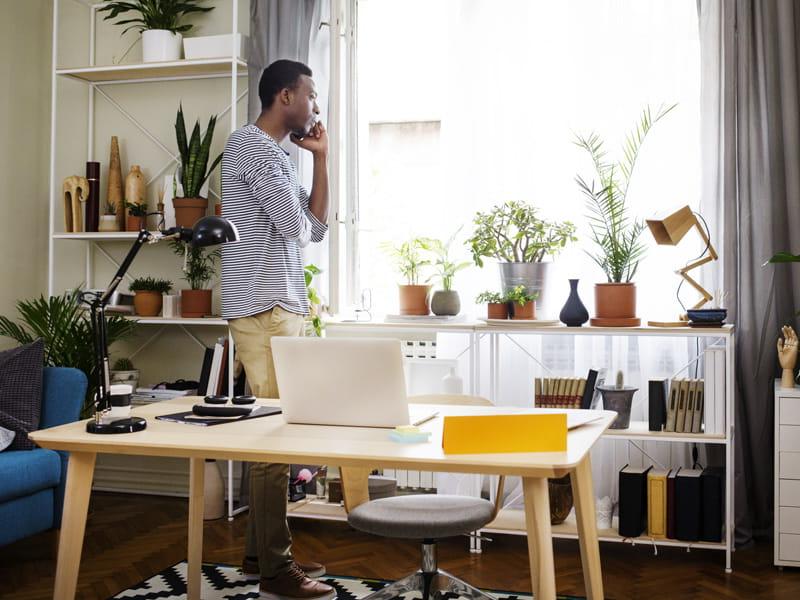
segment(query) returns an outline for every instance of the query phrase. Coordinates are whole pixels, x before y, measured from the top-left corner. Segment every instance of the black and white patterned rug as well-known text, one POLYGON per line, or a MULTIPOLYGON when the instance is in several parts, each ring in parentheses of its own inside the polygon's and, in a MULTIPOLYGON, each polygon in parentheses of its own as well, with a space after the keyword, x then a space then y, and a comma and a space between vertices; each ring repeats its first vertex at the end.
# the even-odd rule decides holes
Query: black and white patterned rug
MULTIPOLYGON (((259 598, 257 583, 247 582, 239 569, 228 565, 202 564, 202 600, 242 600, 259 598)), ((186 575, 187 563, 183 561, 132 587, 114 596, 111 600, 186 600, 186 575)), ((336 588, 338 600, 356 600, 382 588, 390 582, 380 580, 371 580, 337 576, 324 576, 319 580, 336 588)), ((532 600, 532 595, 489 590, 497 600, 532 600)), ((558 600, 570 600, 578 597, 558 595, 558 600)), ((456 600, 456 595, 446 594, 447 600, 456 600)), ((411 600, 410 596, 402 600, 411 600)))

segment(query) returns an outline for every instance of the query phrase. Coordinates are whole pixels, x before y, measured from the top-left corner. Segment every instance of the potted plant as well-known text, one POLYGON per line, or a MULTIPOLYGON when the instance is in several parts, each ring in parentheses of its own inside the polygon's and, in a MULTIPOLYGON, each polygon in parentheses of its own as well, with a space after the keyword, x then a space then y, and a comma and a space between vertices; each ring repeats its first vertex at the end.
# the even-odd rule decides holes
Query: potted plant
POLYGON ((126 384, 131 385, 134 392, 138 386, 139 378, 139 370, 135 368, 131 360, 127 358, 119 358, 114 363, 110 372, 110 383, 115 384, 126 384))
POLYGON ((158 279, 151 277, 135 278, 129 285, 129 290, 135 293, 134 300, 134 305, 137 316, 156 316, 161 312, 162 306, 163 294, 168 293, 172 287, 172 282, 164 279, 158 279))
MULTIPOLYGON (((78 295, 80 291, 48 297, 40 296, 31 300, 20 300, 15 304, 20 317, 20 322, 14 322, 4 316, 0 316, 0 336, 10 337, 21 344, 28 344, 40 338, 44 340, 45 346, 44 366, 61 366, 78 368, 86 374, 88 379, 88 387, 81 413, 81 418, 85 418, 94 413, 94 399, 97 377, 92 331, 89 313, 80 306, 78 295)), ((135 327, 135 322, 118 315, 106 316, 107 328, 107 337, 109 345, 130 335, 135 327)))
POLYGON ((426 284, 419 284, 420 271, 423 266, 429 265, 429 261, 423 258, 421 253, 423 246, 420 238, 411 238, 398 246, 384 245, 385 250, 394 258, 397 267, 407 283, 399 285, 399 314, 404 315, 413 315, 424 316, 429 314, 429 301, 428 296, 432 285, 426 284))
POLYGON ((208 250, 201 247, 195 247, 174 239, 172 246, 175 253, 185 257, 184 275, 183 279, 189 283, 190 289, 181 289, 181 317, 204 317, 212 314, 212 291, 204 288, 214 275, 216 261, 221 255, 220 249, 208 250))
POLYGON ((146 205, 136 203, 126 202, 125 204, 127 209, 126 224, 126 231, 133 232, 137 232, 146 228, 146 223, 147 209, 146 205))
POLYGON ((445 316, 457 315, 460 311, 460 299, 457 291, 452 289, 454 275, 459 271, 469 266, 470 262, 454 262, 449 255, 450 248, 458 230, 445 243, 438 239, 426 238, 420 238, 420 244, 423 249, 434 255, 434 261, 432 265, 436 271, 435 275, 441 280, 442 289, 434 292, 431 301, 431 312, 436 315, 445 316))
POLYGON ((529 294, 536 294, 540 304, 543 299, 550 262, 544 261, 548 257, 554 257, 570 242, 575 241, 575 225, 569 221, 557 222, 540 219, 535 206, 519 201, 508 201, 491 209, 487 213, 478 212, 473 219, 474 231, 468 242, 476 266, 483 267, 483 258, 493 258, 499 261, 502 289, 505 294, 522 284, 529 294))
POLYGON ((508 310, 510 318, 516 320, 532 320, 536 319, 536 308, 535 301, 537 297, 536 293, 528 293, 524 285, 518 285, 506 294, 504 298, 508 306, 508 310))
POLYGON ((117 222, 116 209, 115 204, 107 200, 104 204, 103 212, 99 220, 98 231, 105 232, 115 232, 120 230, 117 222))
POLYGON ((601 393, 603 402, 603 409, 617 412, 617 416, 610 426, 610 429, 625 429, 629 428, 630 418, 633 398, 638 388, 624 385, 624 379, 622 371, 618 371, 615 385, 598 385, 597 388, 601 393))
POLYGON ((315 288, 310 286, 315 276, 322 272, 315 264, 304 265, 304 278, 309 300, 309 315, 306 319, 308 326, 307 331, 307 335, 313 334, 313 336, 322 337, 323 322, 320 314, 320 308, 322 301, 315 288))
POLYGON ((640 148, 652 126, 672 110, 675 105, 667 107, 661 106, 653 117, 649 107, 645 108, 638 123, 626 139, 623 149, 624 158, 617 163, 607 161, 602 139, 594 132, 587 137, 577 136, 574 143, 590 154, 600 185, 588 184, 579 174, 575 180, 586 199, 589 212, 588 218, 595 252, 589 254, 607 276, 607 282, 595 284, 595 317, 589 322, 595 326, 638 326, 641 320, 636 317, 636 290, 633 279, 646 248, 640 237, 646 226, 643 221, 630 217, 627 193, 640 148))
POLYGON ((175 125, 177 145, 181 160, 180 171, 180 180, 183 196, 173 198, 177 226, 191 228, 197 220, 206 215, 208 199, 200 196, 203 185, 222 158, 222 152, 218 155, 207 170, 210 151, 216 120, 216 115, 210 118, 205 133, 201 134, 199 121, 196 121, 191 135, 187 143, 186 128, 181 104, 178 111, 175 125))
POLYGON ((106 0, 105 4, 97 10, 108 13, 103 20, 110 20, 130 11, 134 15, 126 15, 126 19, 118 21, 118 25, 128 25, 123 34, 132 28, 140 31, 142 35, 143 62, 175 61, 181 59, 182 34, 192 28, 191 24, 181 22, 187 14, 210 11, 214 7, 204 7, 196 5, 203 0, 132 0, 124 1, 106 0))
POLYGON ((487 319, 508 319, 508 306, 505 300, 501 294, 497 292, 484 291, 477 296, 475 302, 478 304, 487 304, 487 319))

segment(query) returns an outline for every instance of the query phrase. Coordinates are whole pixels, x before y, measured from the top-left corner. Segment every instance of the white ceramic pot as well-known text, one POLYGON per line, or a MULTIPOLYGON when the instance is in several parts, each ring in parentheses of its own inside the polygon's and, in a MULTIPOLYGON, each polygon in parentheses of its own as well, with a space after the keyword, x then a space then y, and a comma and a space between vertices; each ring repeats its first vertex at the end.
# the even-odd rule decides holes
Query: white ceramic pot
POLYGON ((176 32, 172 32, 168 30, 144 30, 142 34, 143 62, 154 62, 173 61, 181 59, 182 39, 182 35, 176 32))
POLYGON ((116 215, 100 215, 98 231, 103 232, 114 232, 119 231, 119 228, 116 215))

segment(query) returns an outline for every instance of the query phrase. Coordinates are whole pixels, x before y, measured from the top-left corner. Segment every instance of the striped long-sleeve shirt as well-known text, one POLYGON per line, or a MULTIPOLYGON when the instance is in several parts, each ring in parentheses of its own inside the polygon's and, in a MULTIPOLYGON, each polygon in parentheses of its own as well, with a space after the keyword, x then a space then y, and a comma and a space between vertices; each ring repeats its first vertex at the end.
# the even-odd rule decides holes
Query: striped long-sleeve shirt
POLYGON ((250 316, 272 309, 276 304, 293 313, 308 314, 309 304, 304 278, 301 248, 312 242, 322 242, 328 228, 309 211, 309 194, 298 182, 296 170, 285 152, 274 139, 252 123, 234 132, 227 141, 222 162, 222 215, 236 225, 241 241, 222 245, 222 317, 228 319, 250 316))

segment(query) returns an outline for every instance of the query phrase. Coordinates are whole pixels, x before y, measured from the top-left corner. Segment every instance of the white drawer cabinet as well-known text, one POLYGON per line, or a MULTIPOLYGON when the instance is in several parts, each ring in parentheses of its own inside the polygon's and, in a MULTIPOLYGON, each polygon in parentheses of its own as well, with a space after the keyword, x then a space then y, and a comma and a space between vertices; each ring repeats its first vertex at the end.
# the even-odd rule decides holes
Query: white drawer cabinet
POLYGON ((800 567, 800 387, 789 389, 781 389, 779 379, 775 384, 775 459, 774 558, 775 565, 800 567))

